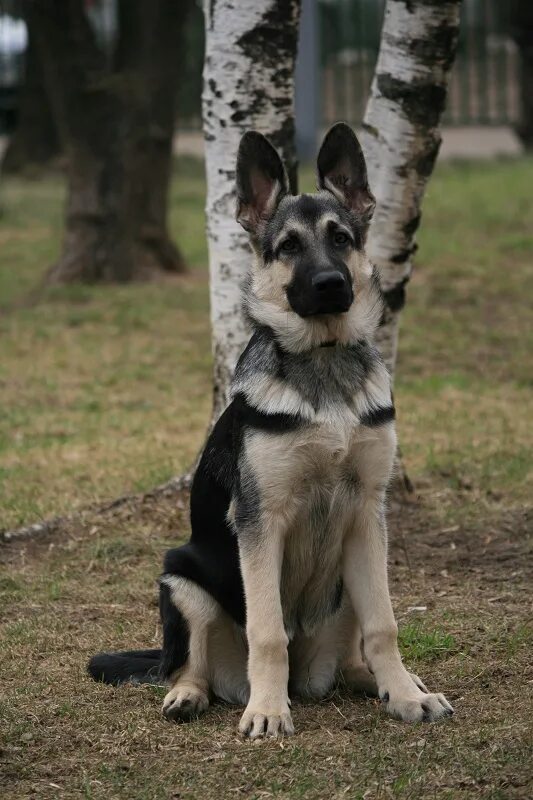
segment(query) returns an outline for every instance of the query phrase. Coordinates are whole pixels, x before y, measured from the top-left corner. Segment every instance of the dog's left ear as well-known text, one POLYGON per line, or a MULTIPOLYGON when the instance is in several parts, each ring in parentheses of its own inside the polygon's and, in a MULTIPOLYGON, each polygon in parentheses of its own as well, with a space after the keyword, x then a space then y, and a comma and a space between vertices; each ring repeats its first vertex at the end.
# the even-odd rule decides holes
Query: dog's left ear
POLYGON ((327 190, 334 194, 340 202, 346 206, 365 222, 370 222, 373 214, 376 202, 374 197, 369 188, 365 159, 359 142, 355 134, 347 124, 340 122, 334 125, 327 133, 320 149, 317 161, 318 183, 318 188, 327 190))
POLYGON ((248 232, 257 233, 274 212, 280 200, 289 191, 288 178, 282 161, 276 150, 266 137, 257 132, 249 131, 242 136, 238 152, 236 176, 237 194, 237 220, 248 232))

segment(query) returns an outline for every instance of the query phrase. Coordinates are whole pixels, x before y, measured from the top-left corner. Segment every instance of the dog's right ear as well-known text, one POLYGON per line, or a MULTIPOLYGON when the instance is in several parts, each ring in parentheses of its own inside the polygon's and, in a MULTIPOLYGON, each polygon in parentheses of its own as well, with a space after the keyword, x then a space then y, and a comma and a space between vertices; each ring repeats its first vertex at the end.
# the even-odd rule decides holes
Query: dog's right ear
POLYGON ((281 159, 276 150, 266 137, 257 132, 249 131, 244 134, 240 143, 237 160, 236 180, 237 196, 237 220, 243 228, 251 233, 258 233, 274 212, 280 200, 289 190, 287 175, 281 159))

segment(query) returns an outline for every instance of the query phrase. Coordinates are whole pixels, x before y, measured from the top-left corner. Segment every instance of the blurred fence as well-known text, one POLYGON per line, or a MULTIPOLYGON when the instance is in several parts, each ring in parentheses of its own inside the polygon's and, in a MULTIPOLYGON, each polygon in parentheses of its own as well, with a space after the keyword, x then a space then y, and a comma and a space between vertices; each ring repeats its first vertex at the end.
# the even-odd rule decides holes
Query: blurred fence
MULTIPOLYGON (((451 78, 445 123, 459 125, 515 125, 520 118, 519 61, 518 50, 510 35, 510 4, 501 0, 463 0, 458 51, 451 78)), ((321 0, 319 25, 323 124, 328 125, 343 118, 355 126, 361 123, 378 54, 380 34, 385 0, 321 0)))
MULTIPOLYGON (((463 0, 461 31, 457 58, 452 74, 445 123, 457 125, 516 125, 520 120, 520 55, 510 33, 513 0, 463 0)), ((362 120, 377 57, 385 0, 313 0, 318 6, 318 41, 315 45, 320 77, 317 88, 322 127, 342 118, 357 126, 362 120)), ((24 72, 24 55, 27 39, 20 0, 0 0, 0 111, 3 121, 15 115, 24 72)), ((201 80, 203 44, 203 23, 200 0, 196 1, 187 23, 185 48, 181 64, 182 78, 178 109, 179 127, 199 128, 201 124, 201 80)), ((88 14, 105 56, 109 57, 116 38, 117 0, 84 0, 88 14)))

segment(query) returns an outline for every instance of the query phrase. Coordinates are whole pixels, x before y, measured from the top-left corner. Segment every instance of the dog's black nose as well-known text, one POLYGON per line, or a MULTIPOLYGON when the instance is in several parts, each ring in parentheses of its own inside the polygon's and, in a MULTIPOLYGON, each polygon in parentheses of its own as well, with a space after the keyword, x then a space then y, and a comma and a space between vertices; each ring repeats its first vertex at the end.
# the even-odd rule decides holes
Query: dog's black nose
POLYGON ((347 269, 344 271, 339 268, 317 268, 313 270, 311 264, 307 269, 296 275, 287 288, 287 296, 292 309, 302 317, 326 314, 335 314, 348 311, 354 298, 350 276, 347 269))
POLYGON ((328 270, 319 272, 313 276, 311 282, 314 289, 319 292, 330 292, 342 290, 346 285, 346 280, 343 274, 337 270, 328 270))

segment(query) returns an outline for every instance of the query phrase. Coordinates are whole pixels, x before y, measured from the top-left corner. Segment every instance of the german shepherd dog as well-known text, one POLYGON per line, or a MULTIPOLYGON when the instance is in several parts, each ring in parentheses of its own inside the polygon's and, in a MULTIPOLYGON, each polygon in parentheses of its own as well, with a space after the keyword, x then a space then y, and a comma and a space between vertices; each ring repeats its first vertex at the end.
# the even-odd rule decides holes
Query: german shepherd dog
POLYGON ((384 502, 397 447, 389 373, 371 340, 382 316, 382 299, 377 275, 365 254, 365 239, 376 201, 369 190, 364 155, 353 131, 341 122, 328 131, 318 156, 318 193, 291 196, 284 166, 274 147, 260 133, 248 132, 241 139, 237 165, 238 222, 249 232, 255 259, 244 292, 244 307, 254 333, 235 367, 231 402, 211 432, 195 475, 191 496, 192 534, 189 543, 166 554, 160 585, 160 607, 164 640, 162 650, 98 654, 88 665, 92 677, 110 683, 167 681, 170 687, 162 711, 168 720, 189 720, 206 710, 211 696, 245 706, 238 732, 250 738, 293 734, 290 696, 325 697, 339 678, 356 690, 379 696, 390 715, 405 721, 432 721, 454 713, 443 694, 430 694, 418 677, 408 672, 401 661, 387 579, 387 539, 384 502))

